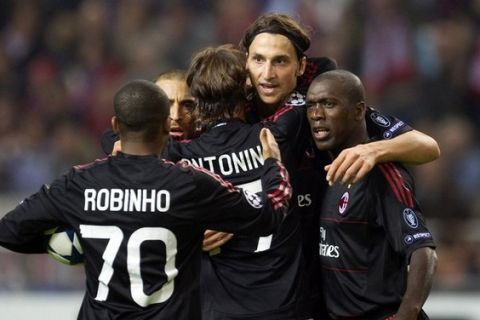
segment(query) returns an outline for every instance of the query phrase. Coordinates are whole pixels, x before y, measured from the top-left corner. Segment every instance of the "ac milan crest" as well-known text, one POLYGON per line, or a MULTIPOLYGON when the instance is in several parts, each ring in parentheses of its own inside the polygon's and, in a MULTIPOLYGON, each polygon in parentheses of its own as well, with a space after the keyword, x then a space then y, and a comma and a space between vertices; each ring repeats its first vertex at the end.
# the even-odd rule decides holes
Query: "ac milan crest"
POLYGON ((342 196, 338 202, 338 206, 339 214, 343 216, 347 208, 349 200, 349 193, 347 192, 345 192, 342 196))

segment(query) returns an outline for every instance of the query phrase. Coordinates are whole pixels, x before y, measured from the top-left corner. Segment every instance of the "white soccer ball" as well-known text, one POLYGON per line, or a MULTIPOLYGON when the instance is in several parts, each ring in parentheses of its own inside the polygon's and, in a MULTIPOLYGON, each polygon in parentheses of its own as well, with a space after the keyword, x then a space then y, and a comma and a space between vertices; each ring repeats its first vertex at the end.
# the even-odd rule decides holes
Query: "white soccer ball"
POLYGON ((48 242, 47 250, 48 254, 56 260, 64 264, 70 265, 74 265, 79 264, 84 262, 83 249, 79 243, 77 235, 72 228, 57 228, 52 231, 48 232, 51 236, 48 242))

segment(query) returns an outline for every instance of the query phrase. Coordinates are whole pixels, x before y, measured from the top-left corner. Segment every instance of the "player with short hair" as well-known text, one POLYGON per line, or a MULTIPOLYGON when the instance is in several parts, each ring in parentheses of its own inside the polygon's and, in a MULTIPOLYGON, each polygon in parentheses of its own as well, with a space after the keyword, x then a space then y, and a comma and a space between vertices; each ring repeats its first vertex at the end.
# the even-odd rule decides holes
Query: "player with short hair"
MULTIPOLYGON (((325 298, 327 311, 332 319, 370 319, 374 320, 395 319, 428 319, 421 309, 429 293, 436 266, 435 245, 430 232, 427 228, 414 194, 414 182, 408 171, 400 163, 386 162, 375 166, 364 178, 351 185, 335 183, 327 189, 320 208, 319 253, 321 268, 322 291, 325 298)), ((306 99, 308 117, 315 146, 322 151, 327 151, 333 160, 343 150, 368 141, 369 137, 365 120, 366 105, 365 90, 359 78, 350 72, 343 70, 337 70, 324 73, 315 78, 308 91, 306 99)))
MULTIPOLYGON (((253 92, 248 105, 247 120, 251 123, 271 124, 281 120, 292 109, 305 111, 304 95, 309 84, 315 75, 336 68, 335 62, 327 58, 307 58, 305 52, 311 44, 308 35, 300 25, 288 15, 269 13, 259 17, 246 32, 241 42, 241 46, 247 54, 247 68, 253 92)), ((314 206, 320 200, 318 195, 323 187, 324 172, 316 172, 312 157, 313 152, 305 154, 301 151, 295 161, 295 167, 288 166, 294 191, 293 202, 295 212, 290 215, 292 221, 297 217, 297 226, 291 229, 290 242, 286 241, 281 245, 295 247, 296 252, 302 252, 304 259, 293 262, 296 266, 296 278, 283 279, 283 288, 276 292, 290 292, 288 300, 284 295, 271 294, 263 297, 269 302, 261 306, 259 301, 251 303, 247 300, 234 304, 232 295, 224 295, 214 307, 226 314, 230 313, 232 318, 265 319, 272 313, 272 319, 283 319, 279 314, 275 314, 275 310, 283 310, 285 319, 291 318, 292 312, 298 319, 307 319, 315 316, 314 310, 321 312, 316 289, 318 270, 315 263, 318 239, 314 206)), ((392 157, 400 161, 427 162, 438 156, 438 147, 435 141, 429 137, 417 132, 410 132, 411 128, 403 122, 391 117, 384 116, 370 109, 367 118, 371 137, 382 139, 386 137, 396 139, 371 143, 350 149, 331 164, 331 182, 342 178, 355 181, 372 167, 375 162, 392 157), (400 139, 394 137, 399 135, 405 136, 400 139)), ((215 269, 220 283, 229 283, 227 277, 222 275, 222 270, 236 270, 238 274, 242 274, 243 260, 221 260, 221 256, 217 256, 215 269)), ((282 151, 302 147, 301 143, 310 140, 308 132, 303 138, 293 140, 290 145, 279 141, 282 151)), ((239 283, 236 288, 228 288, 229 291, 243 291, 245 296, 252 296, 256 291, 239 283)), ((221 245, 225 248, 223 234, 216 234, 222 241, 210 244, 209 248, 214 249, 221 245)), ((275 272, 271 272, 270 279, 275 278, 275 272)), ((264 255, 275 253, 265 250, 264 255)), ((276 246, 275 236, 271 245, 276 246)), ((269 283, 280 283, 280 279, 269 283)))
POLYGON ((163 72, 156 77, 154 81, 166 94, 170 103, 170 117, 171 121, 170 126, 170 135, 173 139, 180 140, 190 139, 196 135, 195 124, 193 116, 193 112, 195 108, 195 101, 186 82, 186 71, 178 69, 174 69, 169 71, 163 72))
MULTIPOLYGON (((187 78, 192 94, 197 99, 196 118, 204 130, 199 137, 187 142, 172 143, 167 146, 167 158, 176 161, 182 159, 196 165, 202 166, 220 175, 237 186, 256 193, 262 190, 259 180, 258 154, 261 151, 257 133, 264 127, 268 127, 278 142, 282 155, 282 161, 288 169, 294 169, 308 141, 302 138, 308 134, 309 129, 304 108, 293 107, 287 110, 275 121, 264 123, 248 124, 244 122, 245 107, 247 102, 244 83, 246 79, 245 64, 245 55, 240 51, 227 46, 222 46, 215 48, 206 48, 193 57, 188 73, 187 78)), ((265 237, 257 237, 237 235, 218 250, 204 255, 202 262, 201 276, 203 305, 202 303, 203 319, 294 319, 308 312, 302 305, 304 289, 309 280, 302 271, 303 258, 301 249, 302 235, 299 226, 300 215, 288 216, 277 231, 265 237)), ((224 243, 228 237, 218 241, 224 243)))
MULTIPOLYGON (((246 31, 240 42, 241 46, 248 56, 246 64, 254 90, 252 112, 257 115, 257 119, 264 119, 280 111, 285 105, 298 104, 304 104, 304 96, 306 92, 299 92, 295 89, 306 89, 313 76, 336 68, 335 62, 328 63, 328 58, 316 58, 309 64, 305 52, 310 47, 310 40, 307 32, 291 17, 285 14, 275 13, 266 13, 257 18, 246 31), (301 77, 307 72, 307 79, 301 77)), ((405 131, 404 125, 390 127, 390 134, 382 140, 358 145, 352 148, 346 149, 332 162, 327 171, 327 179, 332 183, 339 180, 345 183, 354 182, 372 168, 374 164, 387 161, 398 161, 417 164, 429 162, 439 157, 439 147, 434 139, 415 130, 405 131), (403 134, 396 133, 403 130, 403 134)), ((380 131, 387 132, 379 124, 373 123, 380 131)), ((367 123, 372 121, 367 117, 367 123)))
MULTIPOLYGON (((261 236, 275 231, 283 220, 291 193, 287 172, 279 161, 280 153, 273 137, 267 129, 259 131, 262 148, 259 172, 262 189, 261 196, 242 192, 212 173, 183 163, 174 164, 159 157, 169 136, 169 102, 165 93, 150 81, 135 80, 125 84, 114 96, 115 115, 112 119, 112 126, 122 142, 122 151, 115 156, 74 167, 67 173, 25 200, 0 220, 0 245, 19 252, 34 252, 28 246, 46 230, 59 226, 72 226, 78 236, 85 256, 86 290, 78 319, 200 319, 199 275, 202 238, 205 228, 214 228, 237 233, 261 236)), ((41 253, 46 248, 36 247, 41 253)))

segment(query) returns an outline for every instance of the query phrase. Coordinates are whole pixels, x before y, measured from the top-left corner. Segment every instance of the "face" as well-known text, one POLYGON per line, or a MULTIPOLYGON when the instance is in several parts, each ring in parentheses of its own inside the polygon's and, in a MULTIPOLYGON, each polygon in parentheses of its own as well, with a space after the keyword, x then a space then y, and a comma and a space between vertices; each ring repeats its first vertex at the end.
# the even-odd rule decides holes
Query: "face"
POLYGON ((170 103, 170 136, 177 140, 190 139, 194 133, 194 123, 192 114, 195 104, 195 99, 191 96, 189 88, 184 80, 174 79, 159 79, 156 83, 166 94, 170 103))
POLYGON ((272 113, 276 111, 289 97, 291 93, 295 88, 297 83, 297 77, 303 74, 306 64, 306 58, 298 59, 293 45, 289 39, 283 35, 267 33, 260 33, 253 40, 248 50, 247 67, 252 84, 257 91, 261 106, 268 109, 272 113))
POLYGON ((352 129, 358 119, 355 106, 351 105, 342 91, 341 86, 335 84, 334 80, 325 80, 312 83, 308 91, 306 99, 307 109, 307 115, 310 126, 313 139, 317 148, 323 151, 330 151, 336 155, 343 149, 350 146, 354 137, 352 129))

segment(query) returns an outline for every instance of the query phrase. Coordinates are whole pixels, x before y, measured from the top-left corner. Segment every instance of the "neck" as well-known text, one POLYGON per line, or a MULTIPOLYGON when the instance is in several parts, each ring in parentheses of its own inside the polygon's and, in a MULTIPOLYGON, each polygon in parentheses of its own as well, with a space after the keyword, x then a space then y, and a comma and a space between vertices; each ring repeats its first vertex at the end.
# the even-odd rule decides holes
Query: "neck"
POLYGON ((368 134, 366 130, 364 130, 361 132, 353 133, 349 138, 345 140, 345 142, 337 147, 330 150, 328 152, 331 158, 334 159, 345 149, 354 147, 355 146, 361 144, 368 143, 369 139, 368 134))
POLYGON ((121 151, 126 154, 133 155, 143 156, 150 155, 157 155, 161 154, 164 148, 165 143, 161 143, 155 142, 150 143, 130 141, 122 141, 121 151))
POLYGON ((288 98, 283 99, 281 102, 274 104, 268 104, 264 103, 261 99, 257 97, 256 101, 257 109, 257 115, 262 119, 272 115, 287 102, 288 98))

